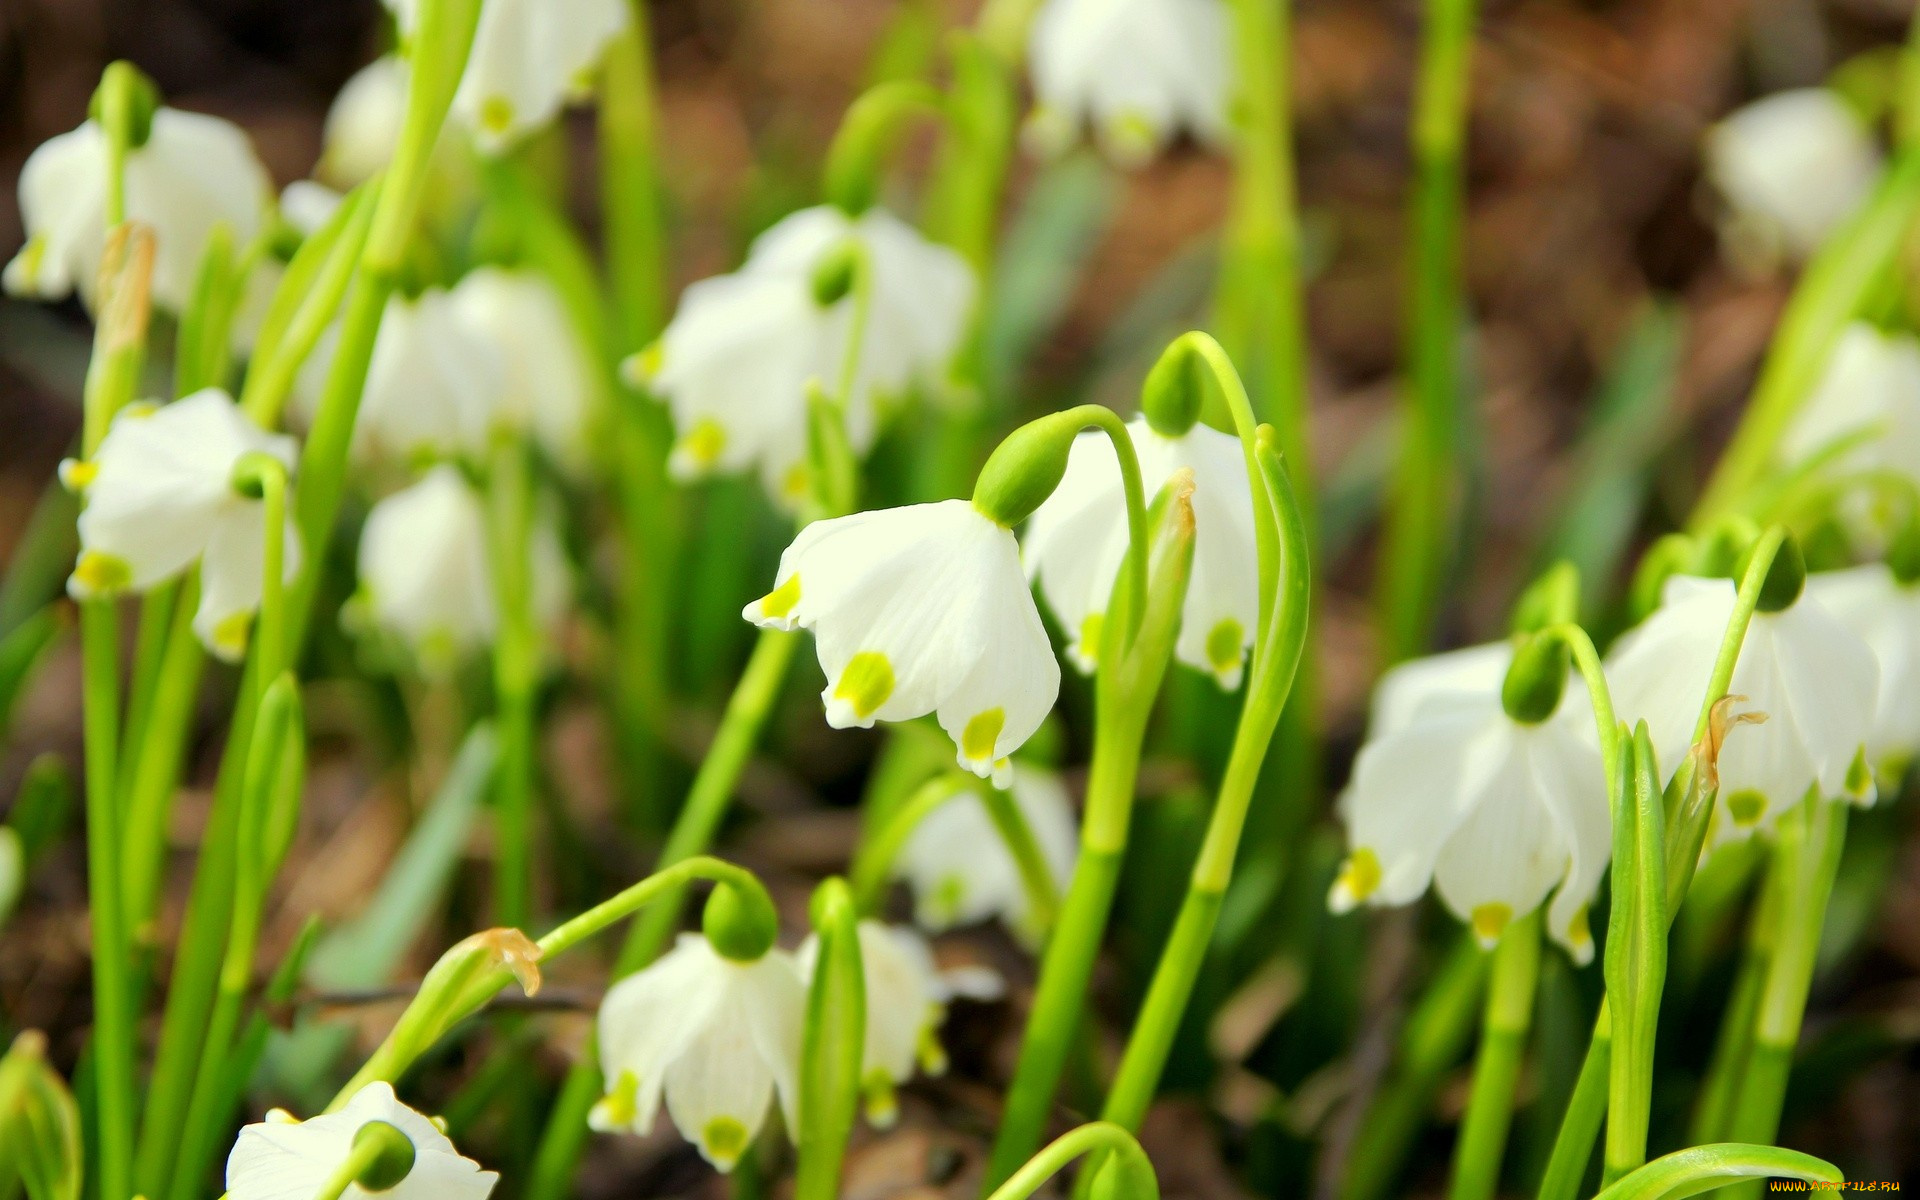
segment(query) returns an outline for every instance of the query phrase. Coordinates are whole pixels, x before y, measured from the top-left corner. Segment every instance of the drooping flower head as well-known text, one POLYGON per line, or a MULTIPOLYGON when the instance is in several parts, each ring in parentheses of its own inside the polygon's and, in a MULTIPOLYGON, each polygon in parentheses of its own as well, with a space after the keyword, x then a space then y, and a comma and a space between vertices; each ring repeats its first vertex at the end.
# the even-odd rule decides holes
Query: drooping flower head
MULTIPOLYGON (((1258 622, 1259 583, 1253 505, 1241 442, 1236 438, 1199 423, 1177 438, 1156 432, 1144 417, 1137 417, 1126 426, 1138 456, 1146 494, 1153 495, 1179 470, 1192 470, 1195 529, 1194 557, 1175 650, 1177 660, 1210 674, 1228 691, 1238 687, 1258 622)), ((1094 670, 1102 623, 1129 541, 1121 471, 1104 433, 1088 432, 1076 436, 1060 486, 1033 514, 1025 538, 1026 567, 1069 637, 1068 656, 1084 673, 1094 670)))
MULTIPOLYGON (((154 111, 149 138, 127 154, 124 180, 126 217, 151 228, 156 239, 151 295, 163 307, 179 312, 192 294, 201 259, 216 224, 226 223, 236 245, 245 246, 259 231, 274 201, 271 182, 243 129, 220 118, 162 107, 154 111)), ((74 130, 45 142, 29 157, 20 175, 19 200, 28 243, 4 270, 4 287, 10 295, 59 300, 76 290, 91 305, 106 238, 108 137, 91 119, 74 130)))
MULTIPOLYGON (((1920 340, 1907 333, 1885 333, 1862 321, 1849 324, 1836 341, 1820 380, 1797 412, 1781 440, 1781 457, 1792 466, 1833 450, 1842 441, 1858 442, 1830 462, 1831 469, 1885 471, 1920 484, 1920 340)), ((1853 534, 1874 545, 1884 518, 1869 494, 1856 491, 1843 499, 1840 512, 1853 534)))
POLYGON ((957 746, 960 765, 1002 784, 1012 775, 1008 757, 1039 727, 1058 695, 1059 669, 1022 571, 1015 536, 967 501, 951 500, 862 513, 810 523, 783 554, 772 592, 745 607, 744 618, 764 627, 813 630, 827 686, 822 695, 829 725, 869 727, 877 720, 908 721, 932 712, 957 746))
POLYGON ((1370 731, 1341 804, 1351 850, 1329 898, 1335 912, 1361 904, 1392 905, 1412 902, 1432 885, 1451 911, 1490 947, 1512 920, 1532 912, 1551 896, 1546 919, 1547 932, 1582 964, 1594 953, 1586 911, 1611 854, 1611 826, 1606 781, 1584 687, 1569 682, 1546 717, 1520 720, 1503 705, 1502 685, 1514 648, 1505 643, 1406 664, 1387 674, 1380 688, 1402 693, 1378 711, 1388 718, 1370 731), (1500 663, 1489 681, 1488 664, 1500 663))
POLYGON ((1825 88, 1813 87, 1780 92, 1751 103, 1727 117, 1709 132, 1704 150, 1707 174, 1730 209, 1722 234, 1739 257, 1755 267, 1769 267, 1782 259, 1803 260, 1860 204, 1882 171, 1881 156, 1862 120, 1837 93, 1825 88))
POLYGON ((357 1200, 376 1194, 396 1200, 486 1200, 498 1182, 499 1175, 462 1156, 437 1123, 398 1101, 390 1084, 378 1081, 365 1086, 339 1111, 299 1121, 278 1109, 263 1122, 244 1126, 226 1162, 226 1184, 231 1200, 312 1200, 331 1180, 353 1152, 356 1137, 372 1122, 394 1127, 413 1145, 414 1157, 410 1171, 389 1189, 374 1194, 356 1184, 346 1189, 345 1197, 357 1200))
MULTIPOLYGON (((1803 594, 1783 608, 1754 612, 1731 678, 1729 693, 1746 698, 1741 707, 1766 719, 1727 741, 1718 758, 1719 802, 1708 836, 1715 845, 1766 827, 1814 788, 1828 799, 1858 794, 1848 778, 1873 725, 1879 670, 1872 650, 1811 595, 1803 594)), ((1733 581, 1674 575, 1664 586, 1660 608, 1617 642, 1607 658, 1607 675, 1618 715, 1628 723, 1645 719, 1663 774, 1676 770, 1689 750, 1717 653, 1737 598, 1733 581)))
MULTIPOLYGON (((451 109, 483 149, 495 152, 550 122, 566 103, 585 94, 608 41, 626 27, 630 10, 621 0, 487 0, 482 6, 467 66, 451 109)), ((419 0, 386 0, 403 33, 412 33, 418 19, 419 0)))
MULTIPOLYGON (((895 1087, 911 1078, 916 1067, 933 1076, 944 1073, 948 1061, 937 1037, 950 1001, 959 995, 988 1000, 1000 994, 1000 977, 982 967, 940 971, 925 938, 911 928, 863 919, 858 925, 866 1013, 861 1073, 867 1118, 875 1127, 889 1128, 898 1117, 895 1087)), ((795 957, 803 980, 811 982, 818 955, 818 939, 816 934, 803 943, 795 957)))
MULTIPOLYGON (((234 471, 242 456, 265 453, 293 469, 296 452, 292 438, 263 432, 219 389, 204 389, 169 405, 134 404, 118 414, 91 461, 68 466, 67 479, 84 490, 86 502, 79 518, 81 552, 67 589, 77 599, 147 590, 200 563, 200 598, 192 626, 204 644, 220 658, 236 661, 245 651, 253 612, 259 607, 264 589, 264 502, 235 490, 234 471)), ((285 533, 284 574, 290 581, 299 569, 300 548, 290 512, 285 533)))
MULTIPOLYGON (((1031 939, 1038 931, 1033 929, 1031 905, 1018 868, 978 793, 966 790, 925 816, 909 835, 894 863, 895 876, 907 880, 915 899, 915 922, 935 933, 997 917, 1020 936, 1031 939)), ((1023 765, 1013 780, 1010 796, 1046 860, 1057 889, 1064 891, 1071 876, 1078 849, 1078 824, 1064 785, 1055 774, 1023 765)))
POLYGON ((792 214, 759 236, 740 271, 700 281, 688 288, 672 321, 654 348, 628 362, 628 376, 667 401, 678 436, 668 466, 678 479, 757 469, 770 495, 791 506, 806 494, 807 390, 812 383, 832 391, 840 386, 861 303, 866 313, 844 412, 849 443, 859 452, 872 445, 880 405, 943 371, 960 345, 975 295, 972 273, 957 253, 932 243, 885 211, 873 208, 856 219, 826 205, 792 214), (851 242, 857 244, 866 275, 866 300, 847 287, 823 296, 815 276, 851 242))
POLYGON ((531 432, 557 464, 574 470, 583 466, 588 455, 588 404, 597 387, 589 356, 556 290, 543 276, 531 271, 482 266, 464 275, 449 295, 468 328, 498 349, 504 376, 492 425, 531 432))
POLYGON ((1033 20, 1029 46, 1036 108, 1028 127, 1028 139, 1044 152, 1057 152, 1070 144, 1083 124, 1091 124, 1105 153, 1124 165, 1138 165, 1156 155, 1181 129, 1215 145, 1226 141, 1232 77, 1227 8, 1220 0, 1047 0, 1033 20))
MULTIPOLYGON (((373 623, 404 638, 426 668, 439 671, 454 665, 463 653, 491 643, 498 629, 496 586, 482 500, 457 467, 442 462, 415 483, 379 501, 369 513, 362 532, 358 560, 361 602, 373 623)), ((537 623, 552 625, 564 611, 568 595, 566 562, 551 520, 536 522, 530 542, 532 605, 537 623)))
POLYGON ((759 1131, 777 1097, 790 1129, 796 1129, 797 1076, 806 989, 790 955, 775 950, 749 962, 721 955, 703 935, 687 934, 655 964, 617 983, 607 994, 599 1015, 600 1058, 607 1093, 591 1112, 591 1126, 600 1131, 650 1132, 662 1100, 680 1132, 720 1171, 730 1171, 759 1131))

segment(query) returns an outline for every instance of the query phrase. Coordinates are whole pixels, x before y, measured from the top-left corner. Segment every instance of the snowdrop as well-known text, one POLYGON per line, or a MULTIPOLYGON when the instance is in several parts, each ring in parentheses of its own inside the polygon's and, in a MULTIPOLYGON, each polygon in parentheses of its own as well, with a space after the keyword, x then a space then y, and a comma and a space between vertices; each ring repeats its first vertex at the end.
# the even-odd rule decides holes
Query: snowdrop
POLYGON ((1162 149, 1181 128, 1208 142, 1223 143, 1227 134, 1231 66, 1227 8, 1220 0, 1048 0, 1034 19, 1029 39, 1036 107, 1027 129, 1028 141, 1044 154, 1065 150, 1083 122, 1092 124, 1105 152, 1122 164, 1140 165, 1162 149))
MULTIPOLYGON (((178 312, 192 294, 203 252, 216 225, 227 224, 237 245, 245 246, 260 230, 274 199, 270 179, 242 128, 220 118, 161 107, 154 112, 148 139, 127 154, 124 180, 126 217, 153 229, 156 243, 151 293, 158 304, 178 312)), ((102 128, 91 119, 74 130, 49 140, 34 151, 21 171, 18 196, 28 242, 5 269, 3 281, 8 294, 55 300, 77 289, 91 305, 106 237, 108 141, 102 128)))
MULTIPOLYGON (((310 1200, 325 1188, 351 1156, 357 1137, 368 1124, 381 1123, 399 1131, 413 1147, 413 1164, 402 1180, 378 1194, 397 1200, 485 1200, 497 1185, 499 1175, 462 1156, 437 1123, 398 1101, 390 1084, 377 1082, 366 1085, 339 1111, 298 1122, 281 1110, 270 1112, 264 1122, 244 1126, 226 1162, 226 1184, 231 1200, 310 1200)), ((375 1194, 354 1185, 343 1194, 355 1198, 375 1194)))
MULTIPOLYGON (((1843 439, 1865 435, 1861 443, 1839 457, 1835 465, 1847 469, 1882 470, 1902 475, 1920 485, 1920 340, 1906 333, 1884 333, 1865 322, 1853 322, 1838 337, 1823 374, 1781 439, 1781 454, 1788 463, 1802 462, 1843 439)), ((1869 496, 1859 492, 1846 497, 1841 508, 1856 531, 1871 538, 1875 515, 1869 496)))
POLYGON ((845 367, 860 298, 843 288, 822 296, 816 275, 850 239, 863 251, 869 296, 844 415, 850 445, 863 452, 875 438, 878 405, 935 376, 959 350, 976 289, 969 267, 952 250, 931 243, 898 219, 877 208, 855 218, 825 205, 790 215, 758 237, 740 271, 689 286, 672 321, 654 347, 627 363, 628 378, 666 400, 678 435, 668 466, 678 479, 757 469, 770 495, 792 506, 806 495, 807 386, 838 387, 845 367))
MULTIPOLYGON (((116 417, 92 460, 62 467, 68 483, 84 491, 86 503, 79 518, 80 555, 67 587, 76 600, 150 589, 200 562, 200 598, 192 626, 206 647, 222 659, 237 660, 245 650, 252 615, 264 592, 264 514, 262 501, 237 492, 233 479, 236 462, 252 452, 269 455, 292 469, 296 453, 292 438, 262 432, 222 390, 205 389, 169 405, 131 405, 116 417)), ((283 568, 291 581, 300 561, 298 539, 289 514, 283 568)))
POLYGON ((957 746, 960 765, 1003 786, 1012 775, 1008 757, 1037 729, 1058 696, 1059 669, 1022 571, 1015 536, 968 501, 952 500, 855 514, 809 524, 782 555, 773 591, 745 607, 744 618, 766 628, 813 629, 827 686, 822 695, 829 725, 870 727, 875 720, 906 721, 933 712, 957 746))
POLYGON ((606 995, 599 1016, 600 1059, 608 1092, 592 1111, 590 1122, 599 1131, 649 1132, 663 1099, 676 1126, 717 1169, 728 1172, 752 1142, 777 1096, 791 1130, 798 1091, 797 1075, 806 989, 791 957, 775 949, 749 962, 725 957, 702 935, 686 934, 660 961, 616 984, 606 995))
POLYGON ((1398 704, 1389 710, 1399 725, 1374 729, 1356 760, 1352 782, 1340 801, 1352 848, 1329 896, 1333 911, 1345 912, 1359 904, 1398 905, 1417 899, 1431 884, 1451 911, 1470 926, 1483 945, 1492 946, 1511 920, 1530 913, 1551 895, 1546 931, 1582 964, 1594 954, 1586 912, 1610 856, 1612 830, 1605 773, 1584 688, 1567 684, 1544 716, 1509 712, 1501 693, 1507 665, 1514 659, 1510 643, 1396 667, 1382 682, 1382 689, 1408 686, 1400 672, 1414 672, 1425 698, 1402 713, 1398 704), (1490 678, 1487 666, 1498 659, 1502 670, 1490 678))
MULTIPOLYGON (((609 40, 627 26, 628 8, 621 0, 488 0, 482 6, 468 63, 453 103, 453 111, 484 149, 496 152, 552 120, 565 103, 583 93, 609 40)), ((411 32, 417 21, 419 0, 386 0, 403 32, 411 32)))
MULTIPOLYGON (((915 921, 934 933, 998 917, 1022 937, 1033 937, 1029 899, 1016 864, 977 791, 959 793, 923 818, 910 834, 894 863, 894 875, 907 881, 915 899, 915 921)), ((1064 784, 1052 773, 1023 766, 1012 782, 1011 797, 1046 860, 1056 886, 1063 892, 1071 876, 1078 848, 1078 824, 1064 784)))
MULTIPOLYGON (((1139 459, 1146 494, 1154 495, 1177 470, 1191 469, 1195 484, 1192 500, 1196 527, 1193 565, 1174 654, 1180 662, 1213 675, 1223 689, 1237 689, 1258 622, 1258 578, 1253 505, 1240 440, 1199 423, 1177 438, 1159 434, 1142 415, 1126 426, 1139 459)), ((1104 432, 1085 432, 1075 438, 1061 484, 1031 517, 1025 540, 1026 567, 1069 636, 1068 657, 1083 673, 1094 670, 1103 617, 1129 541, 1120 467, 1104 432)))
POLYGON ((1853 212, 1874 184, 1881 170, 1881 157, 1862 119, 1832 90, 1814 87, 1780 92, 1751 103, 1726 118, 1709 132, 1704 149, 1706 173, 1730 209, 1722 231, 1737 253, 1757 266, 1770 266, 1781 259, 1803 259, 1814 251, 1840 222, 1853 212))
MULTIPOLYGON (((1818 598, 1795 590, 1783 606, 1754 612, 1728 688, 1747 711, 1765 715, 1765 721, 1728 740, 1719 757, 1719 804, 1708 837, 1715 845, 1768 826, 1814 787, 1827 798, 1858 794, 1848 778, 1873 725, 1879 672, 1872 649, 1826 610, 1818 598)), ((1674 576, 1664 586, 1660 608, 1617 642, 1607 659, 1607 675, 1618 715, 1629 723, 1645 719, 1663 772, 1675 771, 1690 749, 1707 684, 1737 596, 1732 580, 1674 576)))
POLYGON ((1844 570, 1812 574, 1807 577, 1807 595, 1872 649, 1880 673, 1873 720, 1865 739, 1868 758, 1885 779, 1896 777, 1920 750, 1920 588, 1912 580, 1902 580, 1887 565, 1876 563, 1844 570))
POLYGON ((529 430, 557 463, 575 470, 583 466, 586 458, 588 402, 597 385, 590 360, 556 290, 544 277, 529 271, 482 267, 466 274, 451 292, 452 302, 470 330, 497 347, 504 371, 504 385, 492 424, 529 430))
MULTIPOLYGON (((402 637, 428 669, 441 670, 457 662, 461 654, 491 642, 499 625, 483 501, 458 468, 445 463, 433 467, 420 481, 379 501, 367 515, 359 549, 360 600, 373 623, 402 637)), ((562 615, 568 598, 565 557, 551 520, 535 523, 531 545, 534 616, 539 625, 551 625, 562 615)))
MULTIPOLYGON (((937 1037, 950 1000, 958 996, 987 999, 1000 994, 1000 978, 990 970, 964 968, 943 972, 936 965, 926 938, 911 928, 862 919, 858 927, 866 1005, 862 1067, 862 1088, 868 1120, 877 1127, 891 1127, 898 1117, 895 1087, 911 1078, 916 1066, 931 1076, 944 1073, 948 1061, 937 1037)), ((810 936, 795 955, 802 979, 811 983, 818 954, 818 936, 810 936)))

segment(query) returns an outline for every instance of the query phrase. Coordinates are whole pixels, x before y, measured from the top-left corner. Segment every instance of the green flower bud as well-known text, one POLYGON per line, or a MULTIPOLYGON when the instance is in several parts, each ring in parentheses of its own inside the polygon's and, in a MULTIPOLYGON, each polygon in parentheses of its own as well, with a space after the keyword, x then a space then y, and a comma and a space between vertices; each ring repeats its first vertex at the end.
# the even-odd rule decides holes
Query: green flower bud
POLYGON ((405 1133, 391 1123, 375 1120, 361 1127, 354 1136, 353 1149, 357 1155, 369 1144, 377 1144, 377 1150, 355 1179, 361 1188, 371 1192, 389 1191, 405 1180, 414 1167, 416 1156, 415 1147, 405 1133))
POLYGON ((778 934, 778 919, 770 898, 763 887, 723 883, 717 884, 710 894, 703 913, 703 931, 716 952, 727 958, 743 962, 757 961, 773 948, 778 934))
POLYGON ((861 273, 866 269, 866 254, 864 246, 856 239, 849 236, 823 254, 815 265, 811 277, 811 291, 816 304, 822 308, 831 307, 850 294, 854 289, 861 273))
POLYGON ((1149 426, 1165 437, 1181 437, 1190 431, 1200 418, 1205 394, 1202 364, 1190 348, 1188 336, 1184 335, 1169 345, 1147 375, 1142 392, 1142 407, 1149 426))
POLYGON ((1896 579, 1905 586, 1920 582, 1920 519, 1909 519, 1894 536, 1887 552, 1887 563, 1896 579))
POLYGON ((1629 589, 1629 613, 1631 621, 1636 622, 1657 609, 1665 581, 1674 574, 1684 572, 1699 556, 1693 539, 1684 533, 1670 533, 1656 540, 1640 560, 1629 589))
POLYGON ((1738 577, 1740 565, 1744 562, 1749 549, 1759 534, 1758 528, 1749 520, 1742 518, 1730 518, 1716 525, 1696 547, 1697 558, 1691 573, 1704 577, 1738 577))
POLYGON ((1072 443, 1084 424, 1084 414, 1073 410, 1041 417, 1013 431, 993 452, 979 474, 973 494, 973 506, 995 523, 1010 528, 1022 522, 1052 494, 1064 476, 1072 443))
MULTIPOLYGON (((1804 557, 1796 540, 1790 536, 1782 541, 1760 590, 1756 607, 1759 612, 1772 613, 1783 611, 1795 603, 1803 590, 1807 571, 1804 557)), ((1736 578, 1744 575, 1753 553, 1750 548, 1741 558, 1736 578)))
POLYGON ((1504 710, 1515 721, 1526 724, 1537 724, 1548 719, 1558 707, 1565 688, 1569 666, 1569 656, 1566 646, 1557 638, 1530 636, 1519 645, 1503 683, 1501 696, 1504 710))
POLYGON ((154 116, 161 103, 159 91, 152 80, 131 63, 119 59, 107 66, 89 104, 89 118, 104 128, 112 129, 116 123, 123 122, 128 150, 142 148, 150 138, 154 116))
POLYGON ((1514 605, 1511 621, 1511 632, 1518 634, 1535 633, 1549 626, 1577 619, 1579 598, 1579 571, 1570 561, 1560 560, 1544 572, 1525 589, 1514 605))

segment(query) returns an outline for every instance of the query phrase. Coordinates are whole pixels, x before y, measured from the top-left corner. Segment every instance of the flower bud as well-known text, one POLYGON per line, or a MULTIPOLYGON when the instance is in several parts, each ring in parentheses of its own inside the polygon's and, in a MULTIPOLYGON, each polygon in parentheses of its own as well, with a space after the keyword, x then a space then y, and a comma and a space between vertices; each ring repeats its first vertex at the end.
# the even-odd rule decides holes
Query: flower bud
POLYGON ((89 118, 111 132, 117 123, 123 123, 127 146, 130 151, 144 146, 151 135, 154 116, 161 104, 159 92, 152 80, 131 63, 119 59, 107 66, 89 104, 89 118))
POLYGON ((715 951, 723 957, 741 962, 755 962, 765 956, 775 943, 778 931, 778 920, 770 898, 762 887, 719 883, 710 894, 703 913, 703 931, 715 951))
POLYGON ((1511 631, 1516 634, 1535 634, 1548 626, 1574 620, 1578 616, 1579 586, 1579 571, 1570 561, 1560 560, 1544 572, 1525 589, 1514 605, 1511 621, 1511 631))
POLYGON ((376 1119, 364 1125, 354 1134, 353 1146, 356 1154, 371 1143, 378 1143, 373 1158, 363 1167, 355 1181, 363 1189, 372 1192, 387 1192, 405 1180, 414 1167, 416 1156, 414 1144, 396 1125, 376 1119))
POLYGON ((1043 416, 1011 432, 993 452, 979 474, 973 494, 973 506, 998 525, 1009 529, 1025 520, 1055 491, 1065 474, 1072 442, 1083 426, 1083 415, 1070 411, 1043 416))
MULTIPOLYGON (((1756 607, 1759 612, 1776 613, 1791 607, 1798 599, 1805 585, 1806 567, 1804 557, 1796 540, 1790 535, 1781 541, 1761 588, 1756 607)), ((1752 556, 1751 547, 1741 558, 1736 578, 1743 577, 1752 556)))
POLYGON ((1569 661, 1567 649, 1560 639, 1537 636, 1529 636, 1517 649, 1502 686, 1501 695, 1503 708, 1513 720, 1526 724, 1537 724, 1549 718, 1558 707, 1565 687, 1569 661))
POLYGON ((815 265, 811 277, 811 290, 814 301, 821 308, 829 308, 853 292, 865 267, 865 248, 857 238, 847 237, 823 253, 815 265))
POLYGON ((1151 369, 1143 386, 1142 409, 1150 428, 1163 436, 1173 438, 1185 436, 1199 420, 1205 394, 1200 359, 1190 350, 1188 336, 1183 336, 1169 345, 1151 369))

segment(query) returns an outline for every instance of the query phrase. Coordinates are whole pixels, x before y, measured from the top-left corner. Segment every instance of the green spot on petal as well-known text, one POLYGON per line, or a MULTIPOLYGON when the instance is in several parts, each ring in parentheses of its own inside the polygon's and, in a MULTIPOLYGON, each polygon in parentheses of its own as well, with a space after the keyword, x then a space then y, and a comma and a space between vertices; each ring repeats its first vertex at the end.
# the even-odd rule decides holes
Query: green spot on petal
POLYGON ((968 759, 974 761, 991 761, 999 738, 1005 724, 1004 708, 997 706, 973 716, 964 727, 961 738, 961 751, 968 759))
POLYGON ((84 593, 91 595, 109 595, 125 589, 132 583, 132 569, 127 561, 117 556, 90 550, 81 555, 73 571, 73 580, 84 593))
POLYGON ((498 135, 506 132, 513 124, 515 112, 512 102, 503 96, 493 95, 485 98, 482 102, 479 115, 482 127, 491 133, 498 135))
POLYGON ((1742 789, 1727 795, 1726 806, 1729 815, 1735 823, 1743 827, 1750 827, 1758 823, 1765 813, 1767 805, 1764 795, 1753 789, 1742 789))
POLYGON ((1375 852, 1368 847, 1360 847, 1351 852, 1341 870, 1336 882, 1336 887, 1357 903, 1365 900, 1378 889, 1383 877, 1382 869, 1375 852))
POLYGON ((890 662, 884 654, 873 651, 864 651, 852 656, 834 689, 834 698, 846 701, 859 719, 868 719, 884 704, 895 688, 895 677, 890 662))
POLYGON ((726 446, 728 440, 726 430, 718 423, 710 418, 703 418, 696 422, 680 443, 681 448, 694 463, 702 467, 709 467, 718 461, 726 446))
POLYGON ((709 1159, 722 1171, 728 1171, 737 1163, 749 1144, 750 1135, 743 1123, 733 1117, 721 1116, 708 1120, 701 1133, 701 1142, 709 1159))
POLYGON ((761 610, 764 615, 771 618, 783 618, 793 611, 801 596, 801 578, 796 572, 761 599, 761 610))
POLYGON ((1512 908, 1504 902, 1490 902, 1476 907, 1471 914, 1470 924, 1477 939, 1484 945, 1489 946, 1496 943, 1512 919, 1512 908))
POLYGON ((636 1100, 639 1081, 635 1073, 630 1070, 623 1070, 616 1080, 613 1088, 600 1102, 601 1113, 608 1124, 614 1127, 625 1127, 631 1125, 637 1114, 636 1100))
POLYGON ((1244 628, 1234 618, 1225 618, 1216 624, 1207 635, 1205 650, 1209 664, 1216 673, 1225 674, 1240 666, 1244 628))
POLYGON ((229 614, 217 623, 213 630, 211 640, 213 648, 218 652, 236 658, 243 654, 248 642, 253 621, 253 613, 245 611, 229 614))

